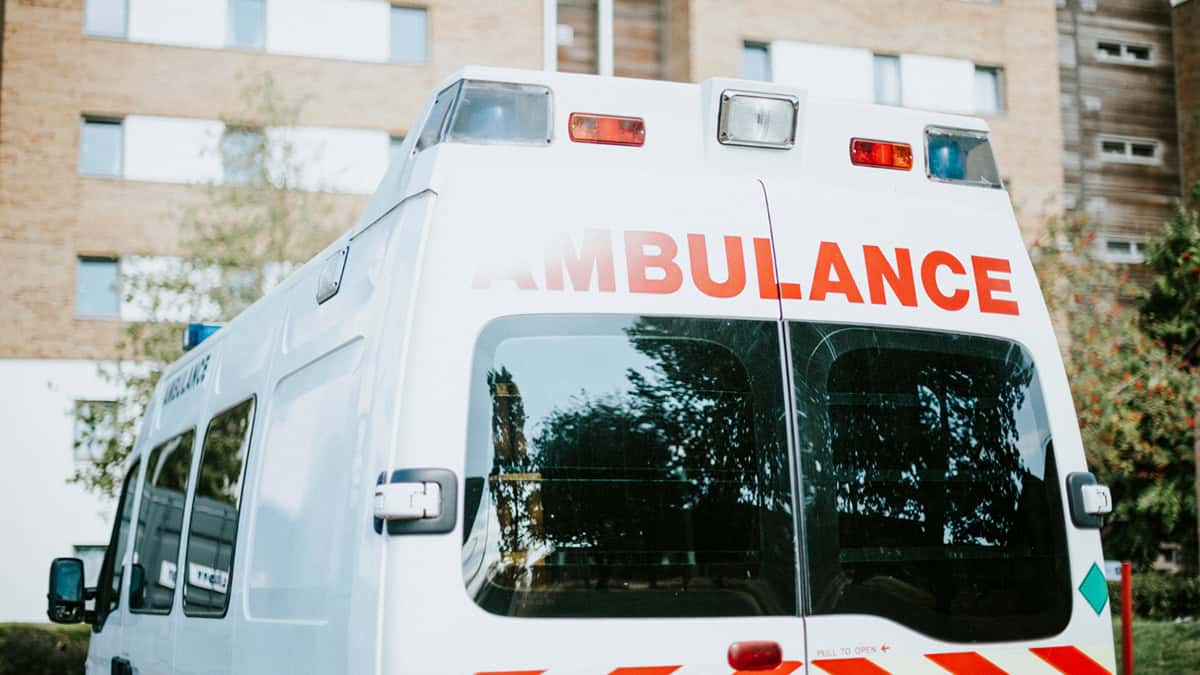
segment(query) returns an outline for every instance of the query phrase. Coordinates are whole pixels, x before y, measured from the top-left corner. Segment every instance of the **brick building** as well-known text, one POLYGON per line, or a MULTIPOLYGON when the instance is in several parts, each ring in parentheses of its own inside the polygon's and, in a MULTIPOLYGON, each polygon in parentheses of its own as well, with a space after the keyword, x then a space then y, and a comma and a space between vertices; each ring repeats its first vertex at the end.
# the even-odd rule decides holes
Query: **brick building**
MULTIPOLYGON (((1055 6, 1044 0, 766 0, 749 4, 696 0, 512 0, 500 3, 423 0, 393 4, 387 0, 0 0, 0 276, 4 330, 0 332, 0 508, 20 516, 5 519, 0 534, 9 543, 0 572, 0 621, 42 618, 46 563, 56 555, 96 556, 107 539, 110 504, 63 482, 88 452, 73 449, 74 411, 105 404, 114 393, 97 375, 97 363, 113 358, 123 322, 138 319, 114 285, 123 266, 179 252, 176 209, 197 199, 203 185, 237 178, 224 153, 239 132, 220 122, 240 110, 237 82, 248 73, 269 73, 285 94, 307 99, 293 133, 319 157, 340 212, 349 224, 386 168, 393 141, 406 133, 426 96, 441 79, 466 63, 697 81, 712 76, 739 76, 805 86, 818 95, 981 115, 991 124, 996 152, 1027 236, 1035 236, 1044 218, 1062 208, 1063 176, 1055 6)), ((249 128, 262 120, 240 119, 249 128)))

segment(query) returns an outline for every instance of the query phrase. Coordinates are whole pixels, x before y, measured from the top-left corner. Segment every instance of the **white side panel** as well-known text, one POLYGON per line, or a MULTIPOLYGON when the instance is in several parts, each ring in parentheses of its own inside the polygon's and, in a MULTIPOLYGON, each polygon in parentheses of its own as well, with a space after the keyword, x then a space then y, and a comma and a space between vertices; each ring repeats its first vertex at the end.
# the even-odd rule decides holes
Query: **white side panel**
POLYGON ((224 126, 218 121, 132 115, 125 118, 125 179, 136 180, 187 183, 218 181, 223 176, 218 147, 224 126))
POLYGON ((224 44, 227 0, 129 0, 129 19, 128 38, 133 41, 199 47, 222 48, 224 44))
POLYGON ((972 113, 974 108, 974 65, 971 61, 920 55, 901 55, 902 103, 907 107, 947 112, 972 113))
POLYGON ((773 81, 807 89, 811 95, 861 102, 872 102, 874 97, 873 80, 873 55, 869 50, 786 41, 778 41, 771 44, 773 81))
MULTIPOLYGON (((0 429, 6 430, 0 453, 0 509, 5 515, 0 526, 0 537, 4 542, 4 555, 0 557, 0 621, 46 621, 46 583, 49 564, 54 557, 73 555, 73 545, 108 545, 114 501, 86 492, 82 487, 65 483, 75 469, 73 457, 73 401, 78 400, 111 400, 116 396, 113 387, 99 378, 97 364, 92 361, 0 359, 0 429)), ((89 579, 95 571, 88 569, 89 579)))
POLYGON ((267 52, 364 61, 382 62, 388 60, 390 28, 389 3, 381 0, 289 0, 285 2, 269 2, 267 12, 267 52))
POLYGON ((371 194, 387 170, 389 158, 389 136, 385 131, 315 127, 292 127, 268 130, 271 149, 275 154, 273 175, 278 181, 283 166, 292 168, 292 175, 286 177, 288 183, 302 189, 371 194))

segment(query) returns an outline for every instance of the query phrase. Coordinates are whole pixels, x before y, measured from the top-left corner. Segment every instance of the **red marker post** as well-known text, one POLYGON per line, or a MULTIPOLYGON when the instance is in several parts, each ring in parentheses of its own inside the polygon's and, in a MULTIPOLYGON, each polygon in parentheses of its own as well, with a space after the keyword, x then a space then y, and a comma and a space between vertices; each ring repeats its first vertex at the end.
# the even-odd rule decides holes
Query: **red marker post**
POLYGON ((1133 675, 1134 671, 1133 646, 1133 625, 1131 563, 1127 561, 1121 563, 1121 617, 1122 639, 1122 666, 1124 675, 1133 675))

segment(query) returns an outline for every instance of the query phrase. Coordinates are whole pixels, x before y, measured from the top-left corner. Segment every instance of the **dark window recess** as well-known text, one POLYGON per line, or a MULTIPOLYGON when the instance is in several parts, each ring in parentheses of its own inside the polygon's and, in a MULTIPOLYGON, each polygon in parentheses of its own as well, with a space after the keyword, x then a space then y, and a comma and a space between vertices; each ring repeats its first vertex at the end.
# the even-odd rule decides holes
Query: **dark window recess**
POLYGON ((171 611, 175 589, 179 582, 177 566, 186 492, 195 431, 189 430, 153 448, 150 453, 142 493, 133 554, 133 564, 142 566, 144 584, 140 593, 131 592, 130 611, 167 614, 171 611))
POLYGON ((1151 61, 1151 50, 1149 47, 1133 45, 1126 45, 1125 48, 1127 54, 1131 59, 1139 61, 1151 61))
POLYGON ((1148 158, 1154 158, 1156 154, 1156 147, 1154 144, 1142 143, 1130 143, 1130 151, 1133 157, 1148 158))
POLYGON ((97 582, 97 597, 95 606, 97 615, 96 630, 99 631, 102 627, 106 616, 118 607, 123 573, 123 561, 128 542, 134 504, 134 499, 140 462, 134 462, 125 477, 111 536, 97 582))
POLYGON ((251 398, 213 418, 206 430, 192 508, 186 552, 186 576, 184 580, 184 610, 186 614, 223 616, 227 609, 232 576, 245 462, 250 440, 255 401, 251 398))
POLYGON ((1055 635, 1066 626, 1071 610, 1071 588, 1059 484, 1040 387, 1030 356, 1015 344, 997 339, 890 329, 793 323, 792 327, 799 448, 806 487, 806 523, 812 614, 868 614, 884 617, 936 638, 956 642, 1024 640, 1055 635))
POLYGON ((463 567, 468 593, 489 613, 523 617, 653 617, 795 615, 796 589, 792 508, 776 322, 669 318, 570 316, 505 318, 488 325, 477 344, 472 384, 465 497, 463 567))
POLYGON ((1097 45, 1097 51, 1107 56, 1115 58, 1120 58, 1122 54, 1122 48, 1119 43, 1103 42, 1099 42, 1097 45))
POLYGON ((1102 141, 1101 145, 1103 153, 1117 154, 1124 155, 1126 151, 1126 143, 1122 141, 1102 141))

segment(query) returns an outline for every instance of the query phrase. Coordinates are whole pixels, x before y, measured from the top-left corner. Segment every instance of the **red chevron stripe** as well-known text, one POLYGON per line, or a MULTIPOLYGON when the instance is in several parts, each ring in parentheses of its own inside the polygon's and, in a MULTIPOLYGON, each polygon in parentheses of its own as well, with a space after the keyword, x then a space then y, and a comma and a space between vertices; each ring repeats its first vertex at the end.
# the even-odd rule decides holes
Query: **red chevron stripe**
POLYGON ((1066 675, 1112 675, 1109 671, 1077 648, 1073 646, 1062 646, 1058 647, 1050 647, 1030 648, 1031 652, 1053 667, 1066 675))
POLYGON ((939 666, 954 675, 1007 675, 1006 672, 976 652, 958 652, 956 653, 946 653, 926 654, 925 656, 939 666))
POLYGON ((843 659, 819 659, 810 663, 831 675, 892 675, 887 671, 881 668, 866 658, 845 658, 843 659))
POLYGON ((683 666, 676 665, 674 666, 633 667, 622 667, 610 671, 609 675, 669 675, 683 666))
POLYGON ((777 668, 767 671, 735 671, 733 675, 788 675, 798 669, 803 663, 799 661, 784 661, 777 668))

